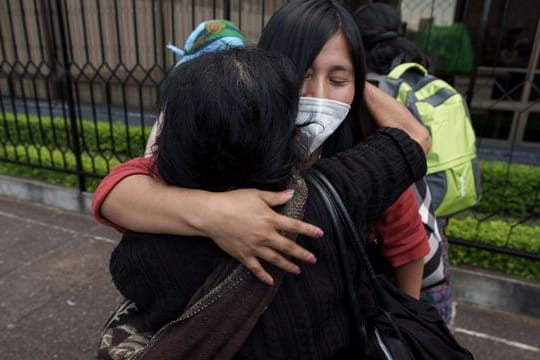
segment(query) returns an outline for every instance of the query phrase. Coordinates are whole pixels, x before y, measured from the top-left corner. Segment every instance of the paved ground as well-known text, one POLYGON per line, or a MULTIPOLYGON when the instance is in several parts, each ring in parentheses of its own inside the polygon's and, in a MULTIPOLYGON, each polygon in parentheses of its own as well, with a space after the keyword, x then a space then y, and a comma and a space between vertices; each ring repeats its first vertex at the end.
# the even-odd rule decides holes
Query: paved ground
MULTIPOLYGON (((13 360, 56 359, 90 359, 94 357, 97 336, 104 321, 119 298, 111 283, 107 270, 108 257, 118 238, 115 232, 95 224, 89 216, 73 213, 0 197, 0 358, 13 360)), ((472 350, 478 360, 520 359, 525 360, 540 359, 540 318, 525 317, 464 304, 457 304, 457 316, 454 329, 460 341, 472 350)))

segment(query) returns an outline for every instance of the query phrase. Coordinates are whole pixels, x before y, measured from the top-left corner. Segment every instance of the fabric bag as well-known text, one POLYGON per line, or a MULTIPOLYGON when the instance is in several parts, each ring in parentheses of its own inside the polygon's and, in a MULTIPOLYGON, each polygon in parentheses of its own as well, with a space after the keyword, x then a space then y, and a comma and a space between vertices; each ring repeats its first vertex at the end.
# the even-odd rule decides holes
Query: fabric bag
POLYGON ((477 204, 481 196, 481 184, 479 166, 476 154, 476 137, 472 127, 468 108, 462 96, 450 85, 441 79, 429 74, 422 65, 415 63, 403 63, 395 67, 386 75, 368 74, 368 79, 377 82, 379 88, 394 97, 408 108, 428 129, 432 138, 432 146, 426 157, 428 168, 426 177, 432 198, 432 203, 436 216, 448 216, 468 208, 477 204))
POLYGON ((360 333, 364 337, 365 347, 365 359, 372 360, 426 360, 431 359, 446 360, 465 360, 474 359, 473 355, 459 344, 453 336, 436 309, 403 293, 382 277, 376 275, 366 252, 365 241, 360 238, 348 213, 336 190, 325 176, 316 170, 311 170, 305 177, 321 195, 332 221, 340 252, 354 250, 364 277, 359 283, 352 279, 349 271, 344 269, 344 276, 347 282, 351 308, 360 333))
MULTIPOLYGON (((269 264, 265 265, 267 270, 274 279, 274 286, 267 286, 252 275, 250 271, 231 258, 221 263, 210 275, 193 296, 179 318, 169 323, 154 334, 145 329, 144 314, 131 302, 126 300, 116 309, 107 322, 101 335, 98 348, 98 359, 119 360, 135 359, 140 360, 180 360, 231 359, 240 349, 259 319, 273 299, 279 288, 284 275, 284 271, 269 264)), ((307 188, 303 179, 295 174, 288 187, 295 190, 292 200, 277 210, 282 214, 298 219, 303 217, 305 202, 307 198, 307 188)), ((296 234, 285 233, 288 238, 295 240, 296 234)))

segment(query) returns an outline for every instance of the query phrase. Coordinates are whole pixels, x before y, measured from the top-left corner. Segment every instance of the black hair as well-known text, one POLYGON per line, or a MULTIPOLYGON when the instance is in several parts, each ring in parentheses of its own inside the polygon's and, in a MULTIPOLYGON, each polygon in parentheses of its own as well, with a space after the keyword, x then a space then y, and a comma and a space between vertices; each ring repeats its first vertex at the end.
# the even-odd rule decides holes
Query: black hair
POLYGON ((294 122, 297 110, 299 87, 293 65, 285 57, 259 49, 232 49, 202 55, 195 61, 189 61, 175 68, 167 78, 162 89, 162 101, 165 115, 161 132, 157 139, 157 151, 156 166, 164 181, 172 185, 216 191, 222 191, 233 188, 252 187, 268 190, 280 190, 286 187, 296 163, 294 122))
POLYGON ((294 0, 285 4, 272 16, 262 32, 258 45, 261 48, 279 52, 290 58, 296 67, 299 81, 303 80, 304 75, 328 40, 335 34, 341 30, 348 44, 353 63, 355 76, 355 94, 350 111, 346 119, 341 125, 325 142, 323 148, 323 156, 329 156, 352 146, 370 132, 373 123, 368 118, 363 96, 366 71, 360 34, 350 14, 344 7, 334 0, 294 0))
POLYGON ((417 62, 429 68, 429 58, 423 54, 416 44, 404 37, 404 27, 399 13, 389 5, 382 3, 372 3, 360 7, 353 14, 353 18, 360 31, 366 53, 366 63, 369 70, 381 74, 386 74, 390 72, 393 66, 403 62, 417 62))

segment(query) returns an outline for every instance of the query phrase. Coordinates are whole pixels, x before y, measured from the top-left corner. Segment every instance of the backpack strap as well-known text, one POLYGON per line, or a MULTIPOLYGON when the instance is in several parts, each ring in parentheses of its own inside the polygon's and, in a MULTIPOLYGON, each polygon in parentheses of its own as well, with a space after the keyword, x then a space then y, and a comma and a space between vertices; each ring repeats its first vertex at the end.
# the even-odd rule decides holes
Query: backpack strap
POLYGON ((395 98, 398 96, 399 90, 402 80, 398 79, 391 79, 384 75, 371 72, 367 74, 366 79, 371 82, 376 83, 377 87, 386 93, 390 95, 395 98))
POLYGON ((387 75, 389 78, 397 80, 403 77, 405 73, 406 73, 413 69, 419 72, 424 76, 428 75, 428 73, 427 69, 423 66, 417 63, 412 62, 408 62, 399 65, 393 68, 387 75))
POLYGON ((391 65, 391 69, 392 69, 405 62, 405 53, 401 53, 393 59, 391 65))

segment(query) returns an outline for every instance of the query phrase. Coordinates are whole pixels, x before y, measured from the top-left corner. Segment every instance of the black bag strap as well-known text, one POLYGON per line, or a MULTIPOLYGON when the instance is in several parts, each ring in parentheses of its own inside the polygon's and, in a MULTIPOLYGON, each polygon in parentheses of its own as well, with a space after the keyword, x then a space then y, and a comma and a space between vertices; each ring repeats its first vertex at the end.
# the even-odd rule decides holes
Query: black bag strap
POLYGON ((372 282, 377 282, 377 275, 372 265, 366 250, 366 241, 360 237, 354 224, 341 198, 330 181, 319 171, 315 169, 311 169, 306 175, 306 179, 318 190, 329 212, 334 227, 337 231, 339 237, 346 241, 343 237, 343 231, 345 231, 349 238, 350 243, 356 256, 364 262, 365 268, 369 277, 372 282), (344 230, 339 232, 339 229, 344 230))
MULTIPOLYGON (((383 288, 377 276, 367 253, 365 239, 361 238, 341 198, 330 181, 319 170, 312 169, 305 175, 305 179, 319 192, 324 203, 327 209, 334 228, 339 252, 345 258, 347 241, 351 244, 356 256, 363 262, 364 268, 368 276, 369 284, 372 289, 371 293, 375 302, 378 304, 378 309, 391 325, 396 335, 401 341, 399 349, 403 357, 400 359, 412 359, 414 358, 406 347, 404 339, 391 313, 385 309, 387 306, 383 288)), ((364 341, 368 339, 367 333, 365 316, 361 314, 359 305, 362 300, 358 297, 356 287, 351 273, 346 269, 344 264, 340 261, 347 285, 347 289, 350 295, 349 298, 354 316, 358 324, 361 337, 364 341)), ((394 358, 390 356, 389 359, 394 358)))
MULTIPOLYGON (((325 179, 329 184, 328 180, 318 171, 313 169, 305 175, 305 179, 318 191, 327 210, 334 230, 334 234, 336 238, 336 245, 341 256, 346 252, 346 242, 341 224, 339 211, 333 201, 333 197, 329 191, 335 190, 332 185, 330 188, 326 186, 325 179)), ((353 275, 350 270, 343 261, 339 261, 341 271, 344 275, 350 304, 352 312, 357 324, 360 325, 360 335, 364 335, 364 329, 362 329, 364 322, 364 316, 362 315, 358 306, 360 300, 354 282, 353 275)))
MULTIPOLYGON (((435 340, 440 346, 453 353, 443 358, 468 359, 474 359, 471 353, 459 345, 442 320, 435 309, 405 295, 390 283, 376 275, 365 248, 366 241, 361 239, 344 203, 330 181, 319 171, 312 169, 305 177, 319 193, 327 209, 336 233, 336 242, 341 243, 338 249, 344 256, 346 250, 345 245, 349 244, 360 261, 362 261, 371 287, 370 292, 376 302, 377 314, 365 314, 365 320, 360 324, 364 334, 374 334, 375 337, 369 335, 360 339, 378 344, 379 349, 383 350, 384 356, 378 351, 373 352, 371 347, 364 359, 380 359, 409 360, 418 358, 421 353, 423 359, 430 355, 416 344, 422 339, 435 340), (426 316, 417 318, 419 327, 414 327, 415 321, 409 320, 418 317, 421 312, 426 316), (432 334, 432 337, 424 337, 426 333, 432 334), (426 312, 426 307, 431 309, 426 312), (389 330, 394 336, 390 336, 389 330)), ((356 295, 356 291, 353 279, 347 275, 348 290, 356 295)), ((359 299, 351 298, 353 309, 358 312, 359 299)))
MULTIPOLYGON (((347 209, 339 195, 330 181, 319 170, 313 169, 305 177, 319 192, 324 203, 329 213, 336 235, 338 246, 340 253, 344 259, 347 249, 347 243, 351 245, 356 256, 362 263, 372 290, 371 293, 375 302, 380 305, 379 309, 388 317, 396 332, 401 338, 401 335, 389 313, 385 309, 387 305, 384 294, 384 290, 369 258, 366 248, 366 241, 360 237, 347 209)), ((349 293, 351 294, 350 299, 354 315, 360 324, 364 324, 364 316, 360 314, 359 305, 361 300, 357 294, 357 290, 352 276, 347 269, 342 269, 346 278, 349 293)))

